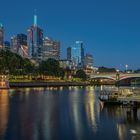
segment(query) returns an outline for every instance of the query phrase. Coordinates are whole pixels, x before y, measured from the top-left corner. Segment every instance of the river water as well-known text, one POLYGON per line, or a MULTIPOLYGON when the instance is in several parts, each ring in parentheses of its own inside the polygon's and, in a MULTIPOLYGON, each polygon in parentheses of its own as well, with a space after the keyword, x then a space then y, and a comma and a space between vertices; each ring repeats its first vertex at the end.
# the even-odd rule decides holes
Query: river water
POLYGON ((136 114, 132 112, 128 112, 128 108, 119 106, 104 106, 99 102, 98 98, 100 87, 61 87, 57 88, 29 88, 19 89, 1 90, 0 93, 0 140, 105 140, 140 140, 140 109, 136 114))

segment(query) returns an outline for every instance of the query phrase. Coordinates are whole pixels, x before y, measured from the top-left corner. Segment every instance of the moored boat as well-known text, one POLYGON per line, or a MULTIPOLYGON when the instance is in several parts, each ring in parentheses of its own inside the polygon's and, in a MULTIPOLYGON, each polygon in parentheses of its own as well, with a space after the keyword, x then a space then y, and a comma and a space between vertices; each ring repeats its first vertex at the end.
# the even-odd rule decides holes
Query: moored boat
POLYGON ((117 91, 104 91, 100 92, 99 100, 105 104, 121 104, 117 99, 120 93, 117 91))
POLYGON ((126 99, 126 98, 131 96, 131 98, 134 93, 131 88, 119 88, 116 90, 106 91, 104 90, 100 92, 99 100, 105 104, 123 104, 125 100, 121 100, 122 98, 125 99, 126 99))

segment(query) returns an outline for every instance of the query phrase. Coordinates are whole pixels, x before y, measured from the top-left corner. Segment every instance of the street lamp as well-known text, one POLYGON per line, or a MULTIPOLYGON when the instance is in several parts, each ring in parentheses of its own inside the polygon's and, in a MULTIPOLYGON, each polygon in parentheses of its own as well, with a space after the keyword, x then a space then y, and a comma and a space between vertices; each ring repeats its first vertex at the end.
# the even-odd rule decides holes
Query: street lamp
POLYGON ((116 80, 119 80, 120 79, 120 75, 119 70, 116 70, 116 80))
POLYGON ((128 68, 128 64, 125 65, 126 71, 127 73, 128 68))

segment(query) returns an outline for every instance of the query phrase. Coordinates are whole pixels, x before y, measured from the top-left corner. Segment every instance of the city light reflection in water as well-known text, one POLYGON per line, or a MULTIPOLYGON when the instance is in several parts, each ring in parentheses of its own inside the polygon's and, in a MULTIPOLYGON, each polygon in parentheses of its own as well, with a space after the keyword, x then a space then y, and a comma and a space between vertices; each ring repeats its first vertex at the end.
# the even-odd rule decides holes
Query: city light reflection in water
POLYGON ((8 119, 9 105, 9 103, 8 90, 0 90, 0 139, 2 139, 2 138, 5 133, 7 125, 8 119))
POLYGON ((85 87, 59 87, 57 88, 39 88, 11 89, 8 91, 2 90, 0 93, 0 139, 3 140, 94 140, 110 139, 117 140, 140 140, 140 110, 138 110, 137 114, 128 111, 127 107, 115 106, 101 106, 101 105, 98 99, 98 93, 101 88, 85 87))

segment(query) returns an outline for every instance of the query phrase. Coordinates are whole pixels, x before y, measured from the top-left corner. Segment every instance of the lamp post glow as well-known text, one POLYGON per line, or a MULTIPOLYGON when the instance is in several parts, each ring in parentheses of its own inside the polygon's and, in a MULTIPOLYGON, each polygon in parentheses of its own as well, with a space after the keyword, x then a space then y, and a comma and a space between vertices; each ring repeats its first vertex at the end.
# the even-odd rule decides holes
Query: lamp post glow
POLYGON ((116 70, 116 80, 118 81, 120 79, 120 75, 119 70, 116 70))
POLYGON ((126 70, 127 73, 128 67, 127 63, 125 66, 126 70))

